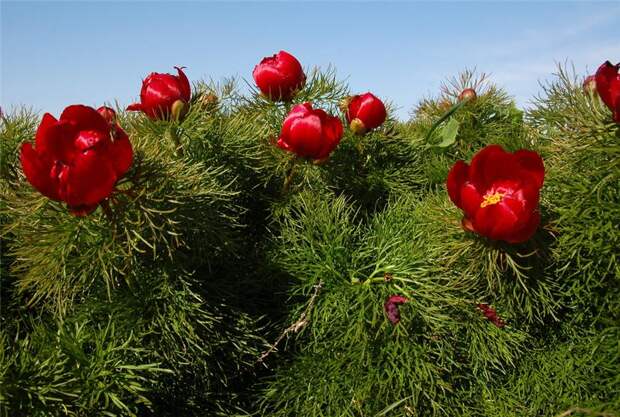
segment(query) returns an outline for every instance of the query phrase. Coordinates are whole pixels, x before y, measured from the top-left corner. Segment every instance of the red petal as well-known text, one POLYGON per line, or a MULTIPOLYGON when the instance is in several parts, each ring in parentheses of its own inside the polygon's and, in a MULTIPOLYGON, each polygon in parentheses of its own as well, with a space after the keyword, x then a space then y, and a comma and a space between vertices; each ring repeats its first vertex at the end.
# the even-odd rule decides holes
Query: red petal
POLYGON ((65 108, 59 119, 61 121, 66 121, 71 123, 78 131, 85 130, 98 130, 104 132, 109 133, 109 126, 106 120, 92 107, 81 105, 73 105, 65 108))
POLYGON ((144 111, 143 107, 141 103, 134 103, 126 107, 127 112, 128 111, 144 111))
POLYGON ((505 151, 500 145, 489 145, 478 152, 472 159, 470 166, 469 176, 470 180, 476 187, 482 193, 491 187, 494 182, 501 179, 518 179, 519 166, 514 155, 505 151))
POLYGON ((113 126, 116 122, 116 114, 115 110, 109 107, 105 106, 102 106, 97 109, 97 111, 108 123, 108 124, 113 126))
POLYGON ((88 150, 76 157, 74 166, 69 171, 68 176, 63 184, 65 188, 64 199, 69 206, 96 205, 111 194, 117 179, 114 167, 108 159, 105 151, 88 150))
POLYGON ((597 91, 603 102, 613 111, 616 109, 620 100, 620 73, 619 75, 620 64, 612 65, 609 61, 605 61, 598 69, 595 75, 596 85, 597 91))
POLYGON ((35 147, 39 155, 44 155, 51 160, 71 161, 75 152, 74 141, 77 131, 75 126, 64 121, 57 121, 50 115, 46 113, 37 131, 35 139, 35 147))
POLYGON ((191 86, 189 81, 187 77, 183 71, 182 72, 183 67, 176 67, 178 74, 178 84, 181 94, 181 99, 185 101, 185 102, 189 102, 191 98, 191 86))
POLYGON ((37 152, 32 147, 31 143, 24 143, 21 148, 20 158, 24 174, 29 183, 36 189, 48 198, 59 201, 60 199, 56 181, 51 177, 50 173, 53 162, 45 158, 41 158, 37 152))
POLYGON ((320 118, 316 115, 310 115, 300 118, 296 118, 291 121, 290 128, 290 134, 287 138, 287 142, 296 154, 302 157, 308 157, 313 158, 317 156, 320 151, 323 144, 322 141, 322 127, 320 118))
POLYGON ((534 185, 539 189, 543 186, 545 171, 543 161, 539 154, 533 151, 525 150, 519 150, 513 154, 517 159, 520 169, 521 176, 527 176, 534 185))
POLYGON ((472 222, 476 231, 480 234, 494 240, 505 240, 506 237, 518 231, 519 219, 515 213, 508 207, 504 204, 499 203, 487 206, 479 209, 476 213, 476 215, 472 222))
POLYGON ((350 124, 353 119, 357 118, 357 117, 361 103, 361 96, 359 95, 355 95, 350 97, 350 99, 346 114, 346 119, 348 124, 349 123, 350 124))
POLYGON ((328 116, 322 123, 323 136, 322 138, 323 144, 320 152, 313 158, 318 159, 324 159, 337 147, 342 137, 343 131, 342 123, 338 117, 328 116))
POLYGON ((128 170, 131 166, 133 158, 133 151, 132 146, 126 133, 117 125, 114 141, 110 144, 109 157, 113 165, 118 178, 122 177, 128 170))
POLYGON ((35 135, 35 145, 37 150, 45 152, 46 147, 48 138, 49 140, 48 132, 51 128, 57 125, 58 121, 49 113, 45 113, 35 135))
POLYGON ((526 241, 530 239, 535 233, 540 223, 540 214, 538 211, 534 211, 525 226, 505 240, 509 243, 521 243, 526 241))
POLYGON ((479 192, 472 183, 466 182, 460 189, 460 207, 464 212, 467 217, 474 218, 477 211, 479 209, 483 199, 479 192))
POLYGON ((461 200, 461 189, 464 184, 468 179, 469 173, 469 167, 464 161, 460 160, 453 165, 448 175, 446 182, 448 193, 450 198, 454 204, 458 207, 462 209, 461 200))
POLYGON ((356 113, 356 117, 362 120, 366 129, 370 130, 379 127, 385 120, 387 115, 385 107, 382 101, 372 94, 367 92, 366 94, 362 95, 360 101, 359 108, 356 113))

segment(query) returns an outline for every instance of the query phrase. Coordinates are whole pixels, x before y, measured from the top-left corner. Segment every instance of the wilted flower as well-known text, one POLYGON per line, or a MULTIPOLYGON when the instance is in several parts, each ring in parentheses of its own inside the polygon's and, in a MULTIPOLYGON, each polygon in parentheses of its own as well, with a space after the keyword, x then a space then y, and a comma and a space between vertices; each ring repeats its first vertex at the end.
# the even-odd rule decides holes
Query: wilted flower
POLYGON ((478 309, 482 312, 484 316, 496 326, 499 328, 503 328, 505 326, 505 322, 497 315, 496 310, 487 304, 481 303, 477 305, 478 309))
POLYGON ((401 318, 400 313, 398 306, 403 304, 409 301, 409 299, 403 296, 399 295, 392 295, 384 302, 384 309, 386 313, 388 318, 393 325, 399 324, 401 318))

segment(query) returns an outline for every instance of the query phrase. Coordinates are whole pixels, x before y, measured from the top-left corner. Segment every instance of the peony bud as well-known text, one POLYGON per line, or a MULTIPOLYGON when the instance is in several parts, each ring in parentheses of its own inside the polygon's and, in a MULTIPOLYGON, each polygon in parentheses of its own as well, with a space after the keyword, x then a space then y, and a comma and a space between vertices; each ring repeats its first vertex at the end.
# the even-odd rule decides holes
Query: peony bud
POLYGON ((460 102, 467 100, 468 101, 474 101, 477 97, 476 91, 474 89, 470 88, 465 88, 459 95, 457 99, 460 102))
MULTIPOLYGON (((126 108, 130 111, 142 111, 149 117, 153 119, 168 119, 172 114, 172 106, 179 100, 185 103, 189 103, 191 96, 191 88, 188 80, 181 68, 175 67, 179 75, 175 76, 170 74, 152 73, 143 81, 142 87, 140 95, 141 103, 134 103, 126 108)), ((182 113, 181 109, 177 109, 177 115, 182 113)))
POLYGON ((277 142, 277 146, 283 149, 294 153, 300 157, 316 160, 322 160, 327 158, 332 151, 336 148, 340 141, 343 133, 342 123, 338 117, 332 116, 320 109, 313 109, 310 103, 295 105, 285 119, 282 126, 280 136, 277 142))
POLYGON ((203 106, 209 109, 215 108, 219 104, 219 100, 218 96, 213 93, 209 92, 210 93, 203 93, 201 97, 200 96, 200 101, 203 106))
POLYGON ((306 76, 298 60, 292 55, 284 51, 280 52, 270 57, 266 57, 253 69, 253 77, 262 94, 269 99, 273 101, 290 101, 297 91, 305 86, 306 76))
POLYGON ((355 134, 362 135, 369 131, 378 127, 383 124, 387 116, 385 107, 382 101, 369 92, 364 94, 350 97, 346 113, 346 117, 351 129, 355 134))
POLYGON ((585 79, 582 86, 584 93, 589 94, 596 92, 596 79, 594 75, 590 75, 585 78, 585 79))

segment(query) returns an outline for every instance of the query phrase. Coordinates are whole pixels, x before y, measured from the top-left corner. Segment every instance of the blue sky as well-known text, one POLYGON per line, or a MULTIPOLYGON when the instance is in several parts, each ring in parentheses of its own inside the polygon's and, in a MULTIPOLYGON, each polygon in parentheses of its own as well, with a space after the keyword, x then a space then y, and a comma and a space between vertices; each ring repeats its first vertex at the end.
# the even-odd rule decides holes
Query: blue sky
POLYGON ((116 101, 125 106, 138 98, 141 79, 151 72, 172 72, 175 65, 186 66, 190 80, 213 79, 235 76, 251 81, 252 68, 262 57, 284 49, 296 55, 305 67, 335 65, 340 77, 347 78, 353 91, 370 91, 396 104, 398 117, 405 118, 420 98, 437 93, 441 81, 468 67, 489 73, 495 82, 506 89, 522 107, 539 91, 538 81, 546 79, 555 70, 556 62, 571 60, 579 74, 593 71, 605 60, 620 61, 620 2, 614 2, 205 2, 163 2, 159 1, 111 2, 30 2, 1 0, 1 104, 4 109, 23 105, 57 114, 68 104, 81 103, 95 106, 116 101))

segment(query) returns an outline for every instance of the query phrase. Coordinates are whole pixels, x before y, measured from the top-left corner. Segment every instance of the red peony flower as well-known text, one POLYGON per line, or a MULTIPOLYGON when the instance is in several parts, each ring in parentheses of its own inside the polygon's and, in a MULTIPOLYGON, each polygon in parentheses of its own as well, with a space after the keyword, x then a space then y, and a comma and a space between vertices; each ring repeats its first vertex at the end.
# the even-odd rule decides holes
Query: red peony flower
POLYGON ((99 203, 110 196, 118 179, 126 173, 132 163, 133 151, 127 135, 116 122, 114 110, 102 106, 97 112, 91 107, 80 105, 66 107, 58 120, 48 113, 44 115, 36 133, 34 148, 30 142, 22 145, 20 158, 25 176, 32 186, 48 198, 66 203, 70 211, 76 215, 84 215, 93 211, 99 203))
POLYGON ((595 75, 596 89, 601 99, 613 113, 613 120, 620 124, 620 63, 613 65, 608 61, 607 61, 599 67, 595 75))
POLYGON ((342 123, 338 117, 332 116, 320 109, 313 109, 311 103, 305 103, 294 106, 283 122, 279 139, 276 145, 283 149, 296 154, 301 157, 319 160, 326 158, 336 147, 340 141, 343 133, 342 123))
POLYGON ((260 91, 272 101, 290 101, 296 92, 305 85, 306 77, 298 60, 292 55, 284 51, 278 53, 270 57, 266 57, 253 69, 253 77, 260 91))
POLYGON ((540 215, 538 209, 539 195, 544 179, 544 167, 542 159, 535 151, 521 150, 514 153, 506 152, 500 145, 489 145, 474 155, 470 166, 459 160, 448 173, 447 188, 451 200, 464 211, 463 227, 491 239, 505 241, 509 243, 519 243, 528 240, 534 233, 540 222, 540 215))
POLYGON ((381 100, 369 92, 361 95, 356 95, 349 98, 346 114, 346 119, 354 133, 362 135, 368 131, 376 128, 383 124, 386 118, 386 108, 381 100))
POLYGON ((172 115, 177 118, 181 118, 183 116, 191 97, 191 89, 189 81, 181 68, 175 67, 178 72, 177 76, 169 74, 157 73, 152 73, 143 81, 140 96, 141 102, 132 104, 126 108, 130 111, 142 111, 152 119, 167 119, 172 115))
POLYGON ((398 306, 403 304, 409 301, 409 299, 403 296, 397 295, 392 295, 384 302, 384 309, 391 323, 394 325, 398 324, 400 321, 400 312, 398 306))

